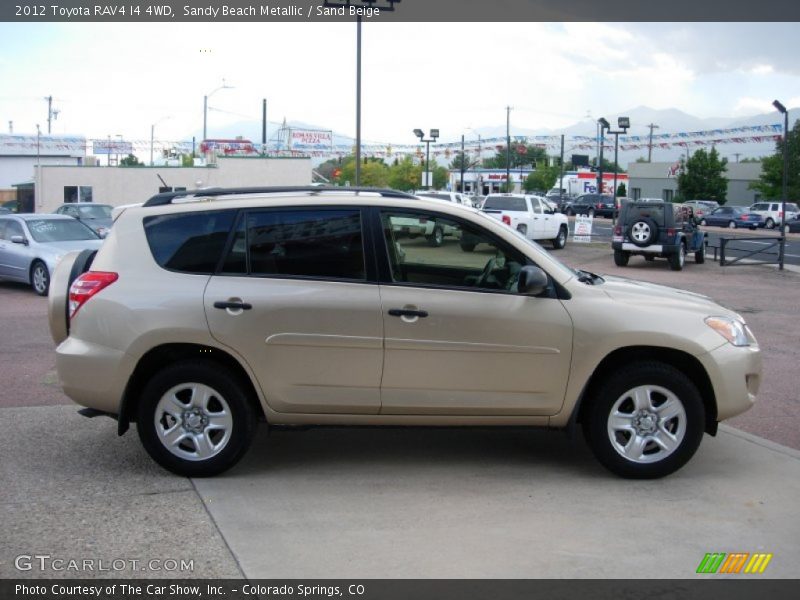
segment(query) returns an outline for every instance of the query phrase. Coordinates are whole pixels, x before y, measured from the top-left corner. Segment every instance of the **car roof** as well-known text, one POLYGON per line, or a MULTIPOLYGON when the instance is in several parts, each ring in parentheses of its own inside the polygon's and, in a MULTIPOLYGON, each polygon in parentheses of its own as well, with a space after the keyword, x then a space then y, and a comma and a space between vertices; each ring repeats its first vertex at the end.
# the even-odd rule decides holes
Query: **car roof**
POLYGON ((67 220, 74 221, 73 218, 66 215, 47 213, 22 213, 24 214, 19 214, 7 215, 15 217, 24 221, 37 220, 67 220))

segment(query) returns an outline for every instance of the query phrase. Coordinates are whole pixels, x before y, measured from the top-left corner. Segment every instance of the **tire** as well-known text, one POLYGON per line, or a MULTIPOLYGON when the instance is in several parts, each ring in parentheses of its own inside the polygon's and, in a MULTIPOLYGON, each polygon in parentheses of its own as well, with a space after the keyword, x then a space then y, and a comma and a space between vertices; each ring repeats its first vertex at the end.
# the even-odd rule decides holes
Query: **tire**
POLYGON ((152 377, 140 396, 137 408, 137 428, 141 441, 150 456, 164 468, 176 474, 189 477, 205 477, 219 474, 235 465, 246 452, 256 431, 256 413, 245 389, 238 379, 227 369, 218 364, 205 361, 184 361, 167 366, 152 377))
POLYGON ((705 243, 702 243, 699 249, 694 254, 696 264, 704 264, 705 260, 705 254, 706 250, 705 243))
POLYGON ((728 225, 728 228, 732 229, 736 229, 737 227, 737 225, 735 221, 730 221, 728 225))
POLYGON ((630 257, 630 253, 622 250, 614 250, 614 261, 616 266, 623 267, 627 266, 629 262, 630 257))
POLYGON ((460 242, 460 247, 463 252, 472 252, 475 250, 476 244, 472 243, 470 243, 460 242))
POLYGON ((704 431, 705 412, 699 392, 691 380, 678 369, 661 362, 649 361, 634 363, 621 368, 603 381, 583 416, 583 429, 587 442, 597 459, 610 471, 622 477, 634 479, 652 479, 666 476, 681 468, 695 453, 701 442, 704 431))
POLYGON ((676 253, 669 255, 668 259, 669 261, 670 269, 674 271, 681 271, 685 265, 686 251, 686 245, 682 242, 678 245, 678 249, 676 253))
POLYGON ((702 226, 707 226, 707 222, 706 219, 701 219, 699 224, 702 226))
POLYGON ((774 229, 775 227, 775 223, 773 219, 772 218, 768 218, 765 223, 765 227, 768 229, 774 229))
POLYGON ((559 233, 551 242, 554 249, 562 249, 566 246, 568 233, 566 227, 562 225, 559 229, 559 233))
POLYGON ((434 229, 431 235, 427 235, 426 239, 428 243, 431 247, 439 247, 443 244, 444 236, 443 229, 437 225, 434 229))
POLYGON ((527 237, 527 225, 523 224, 519 224, 517 228, 517 231, 522 234, 522 235, 527 237))
POLYGON ((590 208, 587 213, 590 218, 594 218, 595 216, 595 210, 592 208, 590 208))
POLYGON ((658 227, 652 219, 644 217, 636 220, 628 227, 628 237, 632 243, 640 247, 644 247, 650 245, 657 237, 658 227))
POLYGON ((565 212, 567 216, 575 216, 575 213, 573 209, 574 208, 568 207, 565 212))
POLYGON ((50 285, 50 273, 45 263, 40 260, 35 260, 32 264, 30 274, 30 281, 34 292, 40 296, 47 296, 50 285))

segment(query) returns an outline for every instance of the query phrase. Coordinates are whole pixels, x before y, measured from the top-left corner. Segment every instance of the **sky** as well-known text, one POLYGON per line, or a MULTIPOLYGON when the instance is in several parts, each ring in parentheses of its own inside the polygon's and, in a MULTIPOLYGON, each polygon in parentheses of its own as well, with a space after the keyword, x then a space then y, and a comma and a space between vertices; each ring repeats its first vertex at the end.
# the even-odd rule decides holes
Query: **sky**
MULTIPOLYGON (((414 143, 413 128, 440 128, 443 142, 455 140, 475 129, 505 125, 507 106, 511 106, 511 127, 557 130, 583 120, 616 114, 635 107, 676 108, 698 117, 739 117, 770 112, 775 97, 791 108, 800 106, 800 62, 797 57, 800 23, 363 23, 362 138, 367 142, 414 143)), ((355 23, 131 23, 0 23, 0 131, 24 134, 47 130, 47 96, 53 96, 58 115, 52 133, 149 141, 153 124, 157 140, 185 140, 202 131, 204 95, 209 95, 208 137, 214 137, 214 128, 238 121, 260 122, 262 98, 267 98, 269 121, 300 121, 355 136, 355 23)), ((630 134, 644 134, 646 124, 633 124, 630 134)))

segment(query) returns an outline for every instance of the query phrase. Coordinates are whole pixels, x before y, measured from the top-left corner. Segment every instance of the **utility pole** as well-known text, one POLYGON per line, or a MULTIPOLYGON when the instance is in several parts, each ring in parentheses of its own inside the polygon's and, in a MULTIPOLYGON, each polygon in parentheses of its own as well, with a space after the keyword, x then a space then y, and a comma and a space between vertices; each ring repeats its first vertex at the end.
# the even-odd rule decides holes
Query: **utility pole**
POLYGON ((659 126, 652 123, 648 125, 650 131, 649 135, 648 152, 648 163, 650 163, 652 158, 652 152, 653 134, 653 130, 659 128, 659 126))
POLYGON ((511 192, 510 185, 510 112, 512 109, 511 105, 506 107, 507 113, 507 137, 506 160, 506 192, 511 192))
POLYGON ((462 133, 461 140, 461 146, 460 169, 460 188, 459 192, 463 194, 464 192, 464 184, 465 162, 465 137, 462 133))
POLYGON ((47 120, 48 126, 47 132, 49 136, 51 133, 51 124, 52 120, 57 118, 59 111, 52 108, 52 103, 53 99, 52 95, 44 98, 48 103, 48 116, 47 120))
POLYGON ((562 197, 561 200, 563 203, 563 185, 564 163, 564 141, 565 137, 564 134, 561 134, 560 157, 560 164, 559 187, 559 196, 562 197))
POLYGON ((740 157, 741 153, 734 153, 734 155, 736 159, 736 163, 739 163, 739 155, 740 157))
POLYGON ((262 103, 262 153, 266 155, 267 143, 267 100, 263 98, 262 103))

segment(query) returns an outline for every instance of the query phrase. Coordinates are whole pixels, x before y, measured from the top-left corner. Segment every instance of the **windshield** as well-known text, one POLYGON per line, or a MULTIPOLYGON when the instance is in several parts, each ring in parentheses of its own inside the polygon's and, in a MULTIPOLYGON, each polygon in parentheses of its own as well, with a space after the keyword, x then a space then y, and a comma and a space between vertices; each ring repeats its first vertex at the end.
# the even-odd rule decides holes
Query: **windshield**
POLYGON ((80 213, 81 218, 92 219, 111 219, 111 207, 104 205, 92 205, 90 206, 81 206, 77 207, 80 213))
POLYGON ((100 239, 98 235, 92 230, 78 221, 71 219, 42 219, 27 221, 27 226, 34 240, 40 243, 68 241, 75 241, 100 239))

